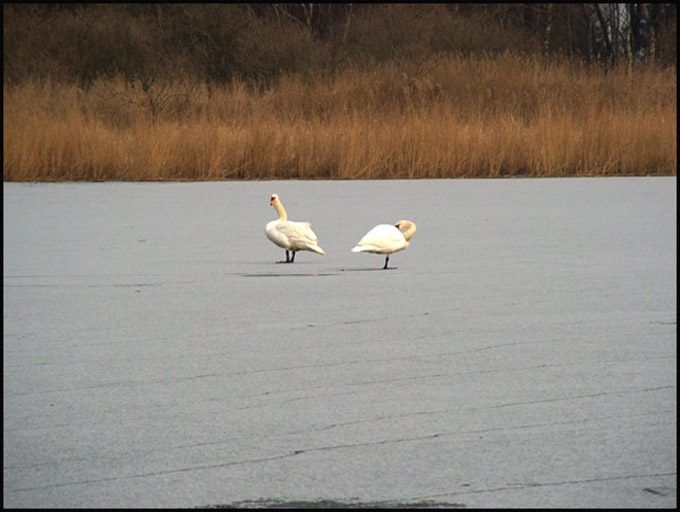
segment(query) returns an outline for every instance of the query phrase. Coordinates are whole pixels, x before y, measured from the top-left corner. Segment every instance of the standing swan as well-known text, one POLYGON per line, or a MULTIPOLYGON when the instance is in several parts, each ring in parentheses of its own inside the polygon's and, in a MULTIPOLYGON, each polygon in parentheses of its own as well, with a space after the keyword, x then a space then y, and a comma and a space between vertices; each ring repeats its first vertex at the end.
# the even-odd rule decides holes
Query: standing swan
POLYGON ((351 249, 352 252, 369 252, 386 254, 385 264, 383 269, 393 268, 395 267, 388 267, 389 256, 393 253, 404 249, 409 246, 410 240, 417 230, 415 223, 407 220, 400 220, 395 225, 383 224, 377 225, 364 235, 354 248, 351 249), (407 229, 403 233, 401 229, 407 229))
POLYGON ((296 222, 287 220, 287 214, 277 194, 273 194, 270 201, 270 205, 274 206, 279 216, 279 218, 268 223, 265 228, 266 236, 275 244, 285 249, 286 260, 277 263, 293 263, 296 251, 301 250, 308 250, 324 255, 324 250, 318 246, 318 238, 311 228, 309 222, 296 222), (292 253, 292 257, 289 257, 289 249, 292 253))

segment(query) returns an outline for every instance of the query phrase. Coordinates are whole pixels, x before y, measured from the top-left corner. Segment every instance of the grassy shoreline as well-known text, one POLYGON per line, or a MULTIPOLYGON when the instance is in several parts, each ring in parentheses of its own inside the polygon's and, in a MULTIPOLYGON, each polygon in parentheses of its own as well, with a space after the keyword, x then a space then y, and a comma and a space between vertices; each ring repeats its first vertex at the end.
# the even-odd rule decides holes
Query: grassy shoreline
POLYGON ((87 91, 76 86, 36 81, 3 88, 4 181, 104 181, 463 178, 641 175, 677 175, 677 77, 674 69, 646 66, 630 71, 626 66, 610 69, 567 59, 544 62, 539 59, 508 53, 498 56, 437 55, 417 66, 380 65, 371 70, 348 69, 337 74, 306 77, 285 74, 272 86, 258 87, 238 79, 221 87, 186 80, 169 83, 144 84, 116 78, 96 81, 87 91))

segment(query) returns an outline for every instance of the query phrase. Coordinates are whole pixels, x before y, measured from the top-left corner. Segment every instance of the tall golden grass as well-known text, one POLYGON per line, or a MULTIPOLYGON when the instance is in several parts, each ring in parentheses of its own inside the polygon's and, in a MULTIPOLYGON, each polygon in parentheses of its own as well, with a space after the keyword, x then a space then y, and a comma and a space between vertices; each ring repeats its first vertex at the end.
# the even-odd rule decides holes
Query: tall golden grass
POLYGON ((348 69, 333 75, 306 76, 283 75, 276 84, 260 86, 237 79, 223 87, 186 81, 150 85, 116 79, 96 81, 89 90, 45 81, 4 87, 3 177, 7 181, 343 179, 677 174, 677 80, 675 70, 646 66, 631 70, 626 67, 611 69, 564 59, 547 62, 510 53, 499 56, 438 55, 419 65, 383 64, 371 70, 348 69))

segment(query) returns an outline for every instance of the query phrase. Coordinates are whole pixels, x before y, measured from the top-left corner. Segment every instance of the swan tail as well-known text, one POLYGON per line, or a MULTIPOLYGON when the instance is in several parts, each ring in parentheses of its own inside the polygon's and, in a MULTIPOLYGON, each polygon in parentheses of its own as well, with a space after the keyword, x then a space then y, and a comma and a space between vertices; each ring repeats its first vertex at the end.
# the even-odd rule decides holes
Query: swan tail
POLYGON ((324 250, 318 246, 310 246, 310 250, 311 250, 319 254, 324 255, 326 254, 324 250))

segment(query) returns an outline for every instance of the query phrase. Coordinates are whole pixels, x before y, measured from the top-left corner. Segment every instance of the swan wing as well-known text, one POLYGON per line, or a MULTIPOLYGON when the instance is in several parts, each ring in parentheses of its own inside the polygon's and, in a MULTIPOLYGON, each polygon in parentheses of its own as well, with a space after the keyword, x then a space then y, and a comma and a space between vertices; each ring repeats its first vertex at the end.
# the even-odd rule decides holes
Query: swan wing
POLYGON ((406 241, 402 232, 393 225, 386 224, 382 224, 376 226, 366 233, 352 250, 354 252, 373 252, 386 254, 398 251, 408 246, 408 242, 406 241))
POLYGON ((312 229, 309 222, 304 222, 286 221, 284 222, 278 222, 275 227, 276 236, 286 240, 288 244, 288 248, 292 250, 311 250, 321 254, 325 254, 323 250, 318 246, 318 238, 312 229))

